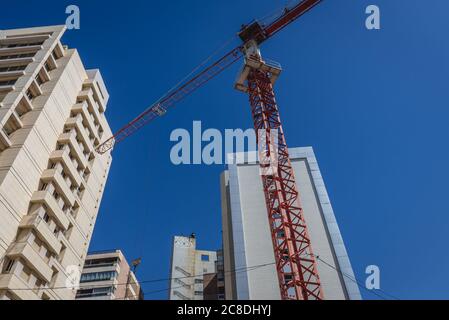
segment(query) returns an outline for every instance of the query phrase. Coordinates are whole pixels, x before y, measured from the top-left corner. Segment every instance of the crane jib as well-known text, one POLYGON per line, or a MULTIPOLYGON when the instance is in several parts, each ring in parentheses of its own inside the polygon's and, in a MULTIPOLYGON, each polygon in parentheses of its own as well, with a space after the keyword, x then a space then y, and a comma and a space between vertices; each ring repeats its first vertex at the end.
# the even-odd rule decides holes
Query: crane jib
MULTIPOLYGON (((189 79, 183 84, 171 91, 163 98, 146 110, 132 121, 120 129, 111 137, 98 146, 96 149, 97 153, 103 154, 112 149, 114 145, 131 135, 143 126, 155 118, 164 115, 167 111, 167 109, 193 92, 207 82, 219 74, 224 70, 242 57, 242 53, 243 46, 238 46, 219 60, 202 71, 198 73, 195 77, 189 79)), ((240 31, 239 35, 244 43, 251 40, 255 40, 258 44, 262 43, 322 1, 323 0, 303 0, 291 8, 286 8, 281 16, 265 27, 256 22, 250 25, 245 27, 240 31)))

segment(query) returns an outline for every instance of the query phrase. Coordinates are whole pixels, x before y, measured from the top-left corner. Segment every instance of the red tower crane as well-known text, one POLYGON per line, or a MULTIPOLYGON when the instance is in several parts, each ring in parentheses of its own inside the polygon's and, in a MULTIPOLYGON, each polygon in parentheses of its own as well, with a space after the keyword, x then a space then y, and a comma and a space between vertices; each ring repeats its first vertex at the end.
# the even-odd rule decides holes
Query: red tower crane
POLYGON ((303 0, 290 8, 286 8, 282 14, 267 26, 255 21, 248 25, 242 27, 239 36, 243 44, 232 50, 224 56, 170 91, 132 121, 120 129, 111 137, 97 147, 97 152, 102 154, 112 149, 116 143, 120 142, 157 117, 164 115, 168 109, 216 76, 244 56, 244 67, 237 80, 235 88, 248 94, 255 129, 258 133, 263 129, 264 135, 257 134, 259 149, 259 159, 276 158, 276 166, 274 171, 271 164, 260 161, 262 181, 272 240, 281 298, 295 300, 319 300, 324 298, 317 269, 316 259, 313 253, 309 235, 286 142, 273 89, 273 86, 281 71, 279 64, 266 61, 261 56, 259 45, 268 39, 315 6, 323 0, 303 0), (278 134, 272 135, 272 130, 278 134), (275 152, 272 146, 276 146, 275 152))

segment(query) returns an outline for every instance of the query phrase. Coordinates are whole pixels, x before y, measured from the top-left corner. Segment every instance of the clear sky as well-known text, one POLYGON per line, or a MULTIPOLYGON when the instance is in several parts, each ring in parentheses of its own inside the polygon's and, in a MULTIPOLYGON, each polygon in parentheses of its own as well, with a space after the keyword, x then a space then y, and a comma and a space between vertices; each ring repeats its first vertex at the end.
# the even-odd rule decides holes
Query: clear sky
MULTIPOLYGON (((449 216, 448 204, 449 152, 447 145, 449 130, 449 41, 449 1, 435 0, 425 6, 418 0, 327 0, 262 46, 263 56, 280 62, 285 69, 275 87, 289 147, 313 146, 357 277, 364 282, 366 265, 380 266, 382 289, 401 298, 449 298, 449 259, 447 251, 449 216), (370 4, 378 4, 381 10, 381 31, 368 31, 365 27, 365 8, 370 4)), ((200 249, 215 249, 221 247, 221 220, 219 176, 225 166, 173 166, 170 160, 170 132, 177 128, 192 129, 192 120, 201 120, 204 128, 250 128, 252 124, 247 97, 233 89, 233 83, 240 66, 236 65, 114 150, 112 166, 91 245, 92 250, 120 248, 130 260, 141 255, 144 260, 138 272, 139 279, 148 280, 168 277, 172 235, 196 232, 200 249)), ((110 125, 116 129, 139 113, 235 34, 242 23, 264 16, 283 5, 285 1, 263 0, 119 1, 8 1, 0 7, 0 29, 58 24, 66 22, 65 7, 76 3, 81 9, 81 30, 66 31, 63 42, 78 49, 86 68, 100 68, 111 96, 107 112, 110 125)), ((152 292, 167 289, 167 281, 144 284, 147 299, 167 298, 167 292, 152 292)), ((361 291, 366 299, 377 298, 372 294, 361 291)))

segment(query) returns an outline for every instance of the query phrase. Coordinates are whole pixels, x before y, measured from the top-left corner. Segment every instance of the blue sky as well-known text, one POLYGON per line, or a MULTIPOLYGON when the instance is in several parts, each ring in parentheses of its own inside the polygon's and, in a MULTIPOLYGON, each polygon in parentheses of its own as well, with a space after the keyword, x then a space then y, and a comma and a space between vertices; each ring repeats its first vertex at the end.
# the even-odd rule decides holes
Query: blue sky
MULTIPOLYGON (((424 8, 419 0, 353 0, 349 1, 325 0, 322 4, 262 46, 263 56, 281 62, 284 70, 275 88, 289 147, 313 146, 357 277, 363 281, 365 266, 375 264, 381 268, 381 289, 404 299, 447 299, 449 259, 446 246, 448 240, 449 214, 446 202, 449 177, 449 152, 447 145, 449 130, 449 79, 448 0, 435 0, 424 8), (380 5, 382 30, 369 32, 364 26, 366 5, 380 5)), ((215 249, 221 246, 221 231, 219 175, 225 166, 173 166, 170 161, 170 132, 177 128, 192 129, 192 120, 201 120, 204 128, 250 128, 252 124, 247 97, 232 89, 239 65, 235 65, 168 113, 117 147, 113 154, 113 163, 91 245, 92 251, 120 247, 129 259, 140 256, 144 259, 137 276, 144 280, 168 277, 172 235, 196 232, 200 248, 215 249)), ((125 3, 101 1, 52 1, 42 0, 23 3, 7 2, 0 12, 0 29, 65 23, 65 6, 76 3, 81 9, 81 30, 67 31, 63 42, 78 49, 86 68, 100 68, 111 96, 106 114, 113 129, 117 129, 144 109, 237 32, 241 24, 266 14, 283 5, 285 1, 251 0, 129 1, 125 3)), ((163 289, 168 285, 164 282, 143 285, 146 292, 163 289)), ((146 294, 148 299, 166 298, 167 292, 146 294)), ((366 299, 377 298, 372 294, 361 291, 366 299)))

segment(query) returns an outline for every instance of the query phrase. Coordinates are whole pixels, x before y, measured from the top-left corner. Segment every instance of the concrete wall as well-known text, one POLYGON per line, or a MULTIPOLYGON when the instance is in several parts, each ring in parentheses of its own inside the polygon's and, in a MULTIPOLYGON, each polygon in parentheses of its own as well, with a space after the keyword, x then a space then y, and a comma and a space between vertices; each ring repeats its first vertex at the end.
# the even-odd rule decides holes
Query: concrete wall
MULTIPOLYGON (((266 264, 274 263, 274 255, 258 163, 249 163, 238 165, 228 165, 228 171, 222 178, 223 235, 225 263, 226 299, 280 299, 276 270, 273 264, 261 267, 245 272, 232 273, 232 270, 250 268, 266 264)), ((290 153, 306 221, 311 239, 314 253, 320 256, 322 260, 343 271, 348 275, 353 277, 353 272, 330 203, 312 148, 290 148, 290 153)), ((360 295, 357 285, 346 277, 342 277, 340 273, 318 260, 318 268, 325 299, 359 299, 360 295)))

